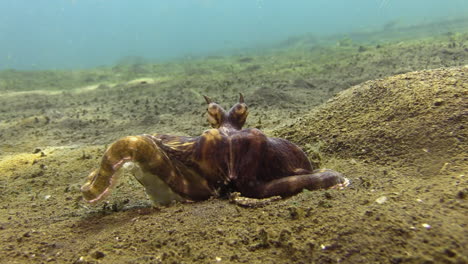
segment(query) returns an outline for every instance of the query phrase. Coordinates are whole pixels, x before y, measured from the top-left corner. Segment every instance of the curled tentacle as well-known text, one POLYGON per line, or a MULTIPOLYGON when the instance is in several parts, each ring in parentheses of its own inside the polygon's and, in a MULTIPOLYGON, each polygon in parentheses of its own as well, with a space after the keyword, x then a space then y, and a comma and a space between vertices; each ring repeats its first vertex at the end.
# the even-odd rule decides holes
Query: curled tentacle
POLYGON ((90 173, 85 184, 81 188, 82 193, 85 200, 91 203, 97 202, 103 199, 117 183, 119 169, 127 162, 135 162, 144 164, 146 162, 150 159, 158 155, 155 144, 143 136, 130 136, 118 140, 107 149, 102 159, 100 168, 90 173))
MULTIPOLYGON (((181 162, 183 158, 177 156, 178 154, 171 150, 171 145, 164 145, 161 139, 155 136, 147 135, 131 136, 120 139, 111 145, 103 156, 100 167, 89 175, 86 183, 82 186, 81 190, 86 201, 93 203, 100 201, 106 196, 117 183, 119 169, 130 162, 137 166, 128 166, 133 168, 133 173, 136 178, 145 188, 146 192, 154 202, 161 204, 167 204, 174 200, 180 201, 185 199, 198 200, 203 200, 209 198, 214 192, 206 179, 194 172, 193 168, 189 167, 181 162)), ((174 145, 191 146, 192 142, 187 142, 174 145)))

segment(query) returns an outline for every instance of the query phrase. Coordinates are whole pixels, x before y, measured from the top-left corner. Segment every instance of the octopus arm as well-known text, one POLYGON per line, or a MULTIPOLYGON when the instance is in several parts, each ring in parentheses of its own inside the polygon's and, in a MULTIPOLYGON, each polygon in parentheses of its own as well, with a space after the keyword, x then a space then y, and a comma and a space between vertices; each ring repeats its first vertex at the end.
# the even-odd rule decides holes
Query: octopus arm
POLYGON ((257 158, 259 161, 255 171, 256 175, 252 175, 252 166, 247 170, 240 171, 238 175, 243 175, 242 184, 238 186, 242 195, 254 198, 264 198, 274 196, 291 196, 300 192, 304 189, 312 190, 344 186, 348 184, 347 180, 342 174, 332 170, 327 169, 313 170, 311 165, 305 153, 298 147, 294 144, 286 140, 278 138, 268 138, 262 154, 259 152, 257 158))
POLYGON ((211 196, 214 191, 210 187, 205 179, 182 161, 188 159, 181 154, 190 152, 181 149, 189 150, 193 144, 193 140, 189 138, 184 138, 185 142, 179 141, 180 145, 175 146, 175 138, 169 138, 147 135, 124 137, 111 145, 106 151, 102 159, 100 167, 89 175, 86 183, 82 186, 81 190, 86 201, 93 203, 97 202, 105 198, 116 184, 120 170, 124 164, 131 162, 137 165, 138 169, 135 176, 140 183, 145 187, 146 191, 153 201, 161 203, 167 203, 173 200, 181 200, 182 197, 194 200, 201 200, 206 199, 211 196))

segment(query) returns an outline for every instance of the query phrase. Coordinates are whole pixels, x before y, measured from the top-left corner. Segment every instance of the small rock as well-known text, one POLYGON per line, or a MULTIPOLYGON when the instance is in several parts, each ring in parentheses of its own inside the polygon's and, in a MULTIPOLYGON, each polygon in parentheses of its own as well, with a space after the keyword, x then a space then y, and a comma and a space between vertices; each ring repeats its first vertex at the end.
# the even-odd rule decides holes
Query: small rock
POLYGON ((427 224, 428 223, 423 223, 422 226, 427 229, 431 229, 431 225, 427 224))
POLYGON ((375 200, 377 202, 375 203, 381 204, 385 203, 388 199, 386 196, 382 196, 380 197, 375 200))
POLYGON ((464 189, 464 190, 459 191, 456 196, 458 199, 465 199, 467 197, 468 189, 464 189))
POLYGON ((436 98, 434 101, 434 106, 439 106, 443 104, 444 102, 444 100, 440 98, 436 98))
POLYGON ((458 255, 457 254, 455 251, 454 251, 450 249, 445 249, 444 252, 447 256, 452 258, 458 255))
POLYGON ((236 245, 237 243, 238 245, 238 241, 235 239, 231 239, 233 238, 229 239, 226 241, 227 245, 232 246, 236 245))
POLYGON ((83 256, 81 256, 73 263, 76 264, 82 264, 87 263, 87 262, 83 256))
POLYGON ((105 253, 104 253, 101 251, 95 250, 97 251, 95 251, 91 254, 91 258, 92 257, 95 259, 101 259, 105 257, 105 253))

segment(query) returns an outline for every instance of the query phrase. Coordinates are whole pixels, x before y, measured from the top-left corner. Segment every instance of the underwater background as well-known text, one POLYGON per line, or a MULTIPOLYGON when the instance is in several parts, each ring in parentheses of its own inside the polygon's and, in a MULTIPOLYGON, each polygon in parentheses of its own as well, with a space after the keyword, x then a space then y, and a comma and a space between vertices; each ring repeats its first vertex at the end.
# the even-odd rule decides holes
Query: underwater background
POLYGON ((156 61, 195 56, 229 54, 247 48, 263 49, 288 38, 305 34, 310 34, 317 38, 339 34, 344 35, 356 32, 370 32, 385 29, 466 18, 468 13, 468 2, 463 0, 363 0, 359 1, 333 0, 294 0, 290 1, 274 0, 185 0, 175 1, 77 0, 52 0, 48 1, 4 0, 0 2, 0 69, 32 70, 37 69, 69 69, 86 68, 113 64, 125 59, 138 58, 156 61))

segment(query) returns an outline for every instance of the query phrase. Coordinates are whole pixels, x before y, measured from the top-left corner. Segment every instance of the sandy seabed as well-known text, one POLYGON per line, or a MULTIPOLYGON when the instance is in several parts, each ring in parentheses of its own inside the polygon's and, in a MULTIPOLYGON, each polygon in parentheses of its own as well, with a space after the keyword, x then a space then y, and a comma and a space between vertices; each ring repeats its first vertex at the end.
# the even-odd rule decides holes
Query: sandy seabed
MULTIPOLYGON (((467 37, 462 35, 454 45, 453 38, 362 46, 304 49, 258 56, 216 57, 168 65, 175 74, 161 73, 161 65, 138 65, 123 69, 116 66, 110 73, 102 69, 91 72, 80 88, 63 90, 4 90, 0 98, 0 262, 5 263, 468 263, 467 147, 466 143, 468 72, 467 37), (95 206, 83 203, 79 189, 89 172, 97 166, 106 146, 122 136, 156 132, 181 135, 198 135, 208 127, 204 117, 205 105, 201 95, 207 94, 225 107, 235 103, 239 92, 243 92, 251 112, 247 126, 260 128, 269 135, 286 138, 302 147, 316 166, 332 168, 346 174, 352 184, 344 190, 305 191, 293 197, 269 203, 257 208, 244 208, 222 198, 193 203, 178 203, 167 207, 153 206, 138 183, 127 172, 108 200, 95 206), (133 74, 126 80, 109 81, 110 76, 121 75, 122 71, 133 74)), ((49 76, 44 80, 58 86, 64 74, 51 81, 49 76)))

